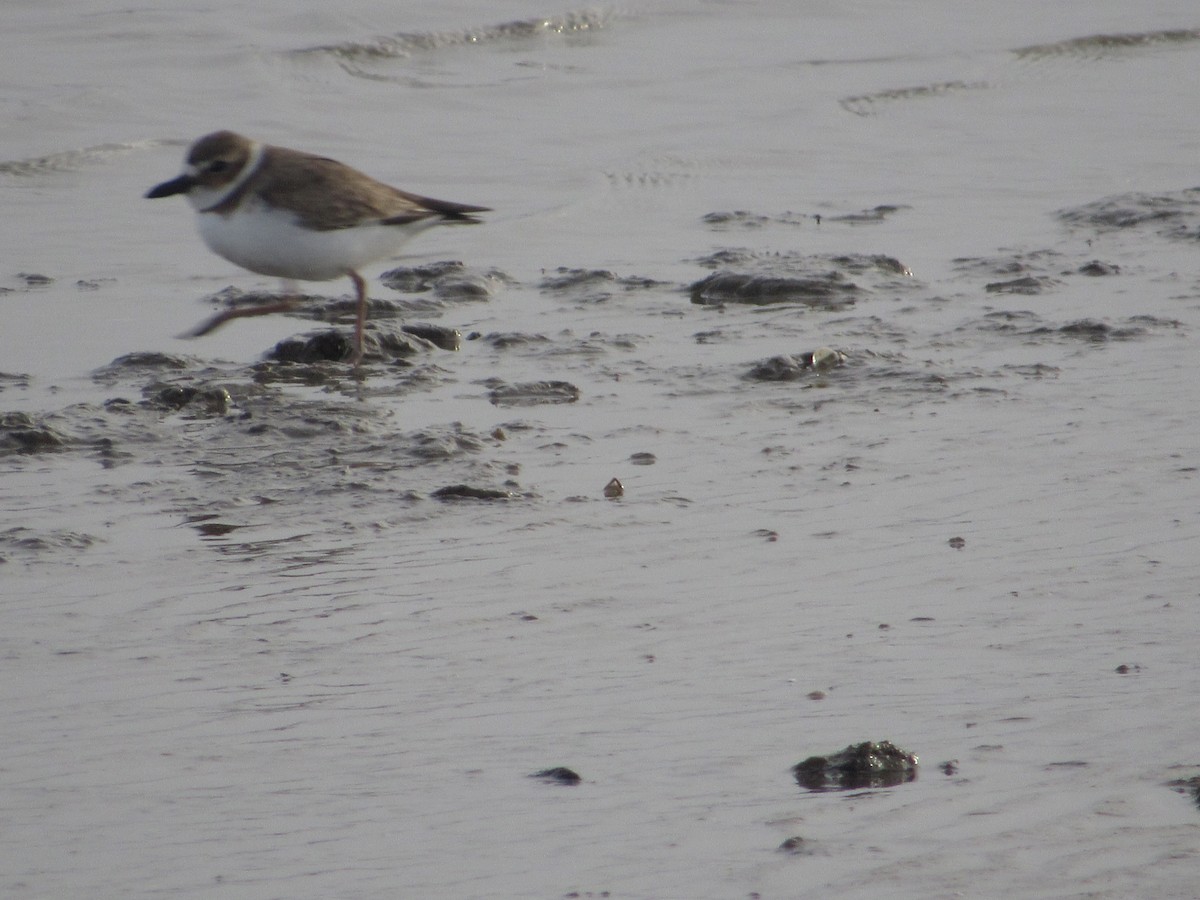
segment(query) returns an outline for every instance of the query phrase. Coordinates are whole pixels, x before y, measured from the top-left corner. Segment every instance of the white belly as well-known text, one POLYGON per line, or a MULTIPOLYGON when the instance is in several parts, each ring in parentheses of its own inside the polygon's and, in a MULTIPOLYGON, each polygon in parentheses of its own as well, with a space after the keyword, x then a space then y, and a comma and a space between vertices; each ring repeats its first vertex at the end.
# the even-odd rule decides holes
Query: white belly
POLYGON ((327 231, 313 231, 299 226, 291 213, 256 204, 241 208, 227 217, 213 212, 198 214, 198 227, 203 240, 212 251, 241 267, 260 274, 298 280, 325 281, 345 276, 363 266, 395 255, 407 240, 437 221, 433 219, 402 226, 371 225, 327 231))

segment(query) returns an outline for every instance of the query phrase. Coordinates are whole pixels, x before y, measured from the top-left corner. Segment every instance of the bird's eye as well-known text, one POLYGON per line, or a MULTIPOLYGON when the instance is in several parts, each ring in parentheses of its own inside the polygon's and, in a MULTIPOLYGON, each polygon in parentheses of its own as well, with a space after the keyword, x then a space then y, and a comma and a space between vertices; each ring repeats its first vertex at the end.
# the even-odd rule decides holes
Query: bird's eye
POLYGON ((207 170, 211 173, 220 173, 226 171, 229 167, 229 162, 222 160, 215 160, 208 164, 207 170))

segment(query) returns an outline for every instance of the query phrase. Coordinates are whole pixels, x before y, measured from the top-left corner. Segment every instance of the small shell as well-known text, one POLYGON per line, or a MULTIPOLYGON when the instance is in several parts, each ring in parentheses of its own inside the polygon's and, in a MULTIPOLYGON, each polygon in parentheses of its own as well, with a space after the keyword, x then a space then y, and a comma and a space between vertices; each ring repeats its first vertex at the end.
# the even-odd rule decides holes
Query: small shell
POLYGON ((844 364, 846 357, 846 353, 824 346, 813 351, 811 355, 812 363, 812 367, 819 371, 824 371, 844 364))

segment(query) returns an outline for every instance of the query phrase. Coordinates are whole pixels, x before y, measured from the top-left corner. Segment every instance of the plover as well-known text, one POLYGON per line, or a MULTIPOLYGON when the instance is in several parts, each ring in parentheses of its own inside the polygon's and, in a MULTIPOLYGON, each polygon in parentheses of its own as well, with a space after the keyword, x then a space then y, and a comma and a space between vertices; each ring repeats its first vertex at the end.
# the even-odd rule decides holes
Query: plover
MULTIPOLYGON (((488 208, 433 199, 398 190, 337 161, 290 149, 264 144, 225 129, 199 138, 187 151, 184 173, 151 189, 145 196, 152 199, 183 194, 197 212, 199 233, 210 250, 247 270, 292 281, 325 281, 349 276, 357 293, 354 366, 361 362, 368 290, 359 268, 393 255, 413 236, 437 224, 478 223, 474 213, 487 212, 488 208)), ((290 309, 296 300, 289 298, 273 304, 222 311, 189 334, 203 335, 238 317, 263 315, 290 309)))

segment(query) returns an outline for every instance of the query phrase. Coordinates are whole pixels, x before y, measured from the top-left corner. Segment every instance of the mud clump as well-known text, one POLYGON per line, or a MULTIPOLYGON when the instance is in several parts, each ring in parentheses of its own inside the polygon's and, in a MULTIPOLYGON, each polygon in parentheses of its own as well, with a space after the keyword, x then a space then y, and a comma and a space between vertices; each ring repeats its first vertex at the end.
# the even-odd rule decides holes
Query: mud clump
POLYGON ((858 286, 837 272, 805 277, 772 276, 723 271, 717 271, 688 287, 692 304, 714 306, 730 303, 757 305, 798 303, 816 308, 835 310, 844 309, 854 304, 859 290, 858 286))
POLYGON ((807 856, 814 855, 815 851, 811 841, 807 841, 804 837, 797 835, 786 839, 776 848, 778 852, 798 856, 807 856))
POLYGON ((228 413, 233 405, 233 401, 228 390, 222 387, 212 387, 155 383, 145 389, 145 405, 150 408, 165 411, 180 411, 187 409, 214 416, 222 416, 228 413))
POLYGON ((918 769, 918 757, 899 749, 889 741, 853 744, 832 755, 810 757, 792 767, 792 773, 800 786, 812 791, 843 790, 889 787, 916 780, 918 769))
MULTIPOLYGON (((888 217, 902 210, 910 209, 911 207, 903 205, 882 204, 859 212, 824 217, 828 221, 845 223, 853 225, 878 223, 883 221, 888 217)), ((817 222, 819 225, 822 217, 817 216, 817 222)))
POLYGON ((532 406, 550 404, 575 403, 580 398, 581 392, 579 388, 565 381, 545 381, 508 384, 496 379, 489 379, 487 383, 490 388, 488 396, 491 403, 497 406, 532 406))
POLYGON ((845 352, 823 347, 815 351, 791 355, 778 355, 756 364, 745 374, 747 379, 757 381, 796 381, 814 372, 821 373, 844 365, 847 358, 845 352))
POLYGON ((11 453, 34 454, 62 449, 67 443, 66 437, 57 431, 39 422, 24 412, 0 413, 0 455, 11 453))
POLYGON ((1200 188, 1189 188, 1177 192, 1149 193, 1134 192, 1106 197, 1091 203, 1058 211, 1057 216, 1066 225, 1100 233, 1147 227, 1160 236, 1176 240, 1193 240, 1200 235, 1200 188))
POLYGON ((445 501, 471 500, 486 501, 498 501, 515 499, 518 495, 510 491, 501 489, 480 488, 464 484, 458 484, 440 488, 432 492, 430 496, 435 499, 445 501))
POLYGON ((455 328, 422 323, 401 326, 401 331, 428 342, 438 348, 450 352, 455 352, 460 349, 462 340, 462 333, 455 328))
POLYGON ((626 293, 657 288, 665 283, 642 276, 620 276, 610 270, 598 269, 570 268, 561 266, 545 274, 538 286, 544 293, 583 303, 600 303, 610 300, 618 293, 626 293))
POLYGON ((1176 779, 1167 783, 1167 786, 1179 793, 1190 796, 1195 804, 1200 808, 1200 776, 1195 776, 1185 779, 1176 779))
POLYGON ((551 783, 565 785, 577 785, 582 781, 581 776, 569 768, 560 766, 539 771, 530 775, 531 778, 536 778, 551 783))
POLYGON ((460 261, 450 260, 409 267, 401 267, 387 271, 380 276, 380 281, 388 287, 404 293, 422 293, 431 292, 441 300, 452 301, 487 300, 503 286, 513 281, 510 277, 495 269, 483 270, 467 267, 460 261))
POLYGON ((349 358, 355 348, 349 336, 338 331, 326 331, 304 338, 292 338, 281 341, 267 354, 267 358, 276 362, 306 364, 322 361, 340 362, 349 358))
MULTIPOLYGON (((431 325, 407 325, 397 328, 384 325, 372 325, 364 336, 364 358, 389 361, 407 360, 420 352, 437 348, 453 352, 459 348, 461 335, 456 329, 431 325)), ((349 333, 331 329, 302 337, 290 338, 280 342, 266 355, 268 360, 275 362, 308 365, 325 362, 343 362, 352 356, 354 346, 349 333)))
POLYGON ((998 282, 992 282, 985 285, 985 291, 989 293, 1000 293, 1024 295, 1036 295, 1060 283, 1051 278, 1036 276, 1024 276, 1019 278, 998 282))

